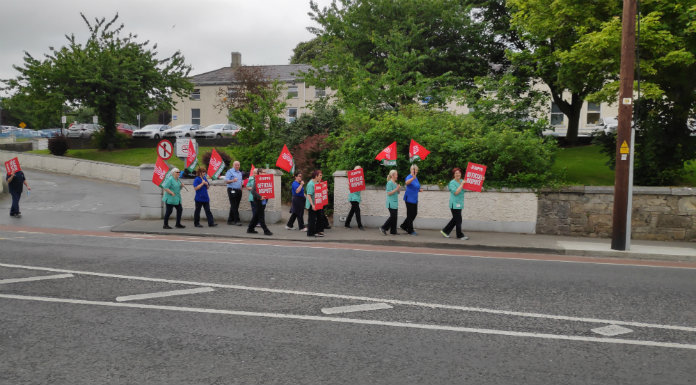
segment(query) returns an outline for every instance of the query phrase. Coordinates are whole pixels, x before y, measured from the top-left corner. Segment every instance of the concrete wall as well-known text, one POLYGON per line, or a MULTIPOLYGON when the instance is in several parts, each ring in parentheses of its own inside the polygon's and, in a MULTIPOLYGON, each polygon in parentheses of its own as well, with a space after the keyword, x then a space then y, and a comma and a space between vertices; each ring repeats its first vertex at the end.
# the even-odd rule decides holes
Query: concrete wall
MULTIPOLYGON (((540 194, 537 228, 537 233, 542 234, 595 237, 612 237, 613 187, 593 187, 576 186, 559 191, 545 191, 540 194)), ((648 187, 634 187, 631 227, 632 239, 690 241, 696 241, 696 188, 648 187)))
POLYGON ((0 163, 4 164, 5 161, 17 157, 22 168, 34 169, 103 180, 136 185, 140 184, 140 173, 138 167, 130 166, 125 166, 108 163, 47 155, 31 154, 18 152, 0 151, 0 163))
MULTIPOLYGON (((535 193, 525 189, 490 191, 480 193, 466 192, 463 212, 463 229, 467 231, 483 231, 529 233, 535 233, 538 208, 538 201, 535 193)), ((434 185, 423 185, 424 191, 419 194, 418 215, 413 226, 422 229, 442 229, 451 218, 451 212, 448 206, 449 194, 447 188, 434 185)), ((386 195, 384 186, 368 186, 361 194, 361 217, 364 225, 374 227, 382 225, 388 216, 385 201, 386 195)), ((348 184, 346 171, 336 171, 334 175, 334 225, 338 226, 342 225, 342 218, 346 217, 350 209, 348 198, 348 184)), ((402 190, 399 194, 399 224, 405 217, 406 211, 402 190)))
MULTIPOLYGON (((154 164, 145 164, 140 166, 140 219, 159 219, 163 217, 164 211, 164 205, 162 201, 163 190, 152 183, 152 177, 154 170, 154 164)), ((226 185, 222 180, 211 181, 209 192, 211 210, 218 223, 225 223, 228 217, 230 205, 226 185)), ((281 189, 281 170, 266 170, 265 173, 274 175, 275 193, 276 198, 268 201, 265 212, 266 223, 278 223, 281 219, 281 211, 282 207, 280 199, 281 189)), ((192 219, 195 207, 194 198, 195 194, 192 184, 194 179, 181 179, 186 188, 181 191, 183 211, 183 218, 192 219)), ((251 220, 252 215, 248 198, 250 193, 244 189, 239 211, 241 219, 247 222, 251 220)), ((205 221, 205 213, 201 212, 202 221, 205 221)))

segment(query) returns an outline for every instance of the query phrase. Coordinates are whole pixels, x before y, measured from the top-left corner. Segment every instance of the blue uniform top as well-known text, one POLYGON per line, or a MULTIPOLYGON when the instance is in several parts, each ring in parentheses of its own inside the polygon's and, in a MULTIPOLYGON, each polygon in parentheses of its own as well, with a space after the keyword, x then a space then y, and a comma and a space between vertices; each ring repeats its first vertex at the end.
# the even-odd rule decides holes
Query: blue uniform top
POLYGON ((225 179, 227 180, 231 180, 237 177, 237 181, 235 182, 228 183, 227 186, 228 188, 237 189, 242 189, 242 182, 243 178, 242 173, 241 171, 238 171, 233 168, 230 168, 225 175, 225 179))
POLYGON ((295 197, 295 196, 300 197, 304 197, 304 187, 301 188, 299 193, 296 192, 297 188, 300 187, 300 182, 294 181, 293 180, 291 188, 292 190, 292 196, 295 197))
POLYGON ((415 179, 412 174, 409 174, 404 180, 409 181, 412 177, 414 179, 411 183, 406 185, 404 200, 408 203, 418 204, 418 194, 421 186, 416 176, 415 179))
MULTIPOLYGON (((208 202, 210 201, 208 193, 208 186, 203 185, 199 190, 195 190, 195 196, 194 200, 198 202, 208 202)), ((207 182, 207 178, 205 176, 201 177, 196 177, 193 182, 194 189, 204 182, 203 181, 207 182)))

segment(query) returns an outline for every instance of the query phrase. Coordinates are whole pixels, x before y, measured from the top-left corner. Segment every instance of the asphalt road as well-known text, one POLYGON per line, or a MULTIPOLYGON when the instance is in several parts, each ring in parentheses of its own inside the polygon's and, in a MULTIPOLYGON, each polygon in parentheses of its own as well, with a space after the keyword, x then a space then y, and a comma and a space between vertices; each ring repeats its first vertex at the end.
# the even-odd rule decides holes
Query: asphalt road
MULTIPOLYGON (((696 373, 696 269, 622 264, 584 263, 562 257, 515 259, 511 253, 409 251, 404 248, 244 239, 186 238, 109 233, 110 228, 137 215, 137 189, 129 186, 27 171, 33 192, 21 201, 23 219, 0 214, 0 384, 231 384, 236 383, 451 384, 694 384, 696 373)), ((0 210, 9 208, 9 200, 1 200, 0 210)))

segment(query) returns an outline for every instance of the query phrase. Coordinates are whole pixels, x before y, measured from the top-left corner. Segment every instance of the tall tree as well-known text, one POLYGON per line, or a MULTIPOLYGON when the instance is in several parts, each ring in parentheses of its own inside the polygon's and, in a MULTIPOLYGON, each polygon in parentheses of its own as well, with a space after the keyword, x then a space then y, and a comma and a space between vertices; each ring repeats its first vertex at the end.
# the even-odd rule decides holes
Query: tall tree
POLYGON ((462 0, 334 0, 331 5, 322 9, 315 2, 311 2, 312 17, 320 26, 309 30, 320 38, 321 46, 326 47, 312 62, 315 71, 307 76, 308 82, 336 90, 338 99, 348 105, 367 109, 396 108, 426 99, 430 105, 444 105, 453 89, 471 85, 475 76, 485 75, 492 71, 492 65, 503 61, 504 43, 490 33, 490 26, 483 17, 476 17, 474 5, 462 0))
POLYGON ((549 87, 552 100, 568 119, 567 139, 571 142, 577 140, 581 108, 587 96, 602 89, 607 80, 615 77, 619 74, 600 71, 595 65, 589 65, 584 61, 579 62, 571 59, 566 55, 582 37, 588 33, 601 30, 602 26, 614 16, 620 14, 620 1, 602 0, 594 1, 590 4, 575 0, 508 0, 512 15, 511 24, 526 46, 523 50, 511 50, 511 58, 516 68, 526 72, 532 77, 541 79, 549 87), (569 94, 568 99, 563 94, 569 94))
POLYGON ((91 24, 82 13, 81 15, 91 34, 84 44, 78 43, 74 35, 66 36, 69 44, 59 49, 50 48, 50 52, 42 61, 25 52, 24 66, 13 66, 20 74, 17 78, 5 81, 10 90, 50 105, 66 102, 75 105, 93 107, 105 129, 99 144, 101 148, 112 148, 115 143, 117 114, 119 106, 142 110, 153 108, 171 109, 174 97, 186 97, 193 88, 187 77, 191 69, 179 51, 164 59, 157 59, 156 45, 149 47, 149 41, 137 42, 137 35, 123 35, 124 24, 117 25, 118 14, 108 21, 104 18, 96 19, 91 24))

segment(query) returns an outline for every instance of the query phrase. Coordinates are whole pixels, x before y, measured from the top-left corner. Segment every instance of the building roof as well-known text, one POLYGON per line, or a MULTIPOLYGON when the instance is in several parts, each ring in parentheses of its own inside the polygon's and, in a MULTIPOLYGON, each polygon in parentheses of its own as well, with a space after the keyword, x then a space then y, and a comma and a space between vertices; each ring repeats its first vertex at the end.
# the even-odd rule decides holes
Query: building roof
MULTIPOLYGON (((313 67, 306 64, 292 64, 288 65, 277 65, 255 66, 244 66, 248 68, 259 68, 262 72, 267 74, 271 80, 278 80, 282 82, 289 82, 294 81, 299 77, 302 72, 306 72, 313 67)), ((223 85, 235 83, 235 74, 237 68, 229 67, 224 67, 216 70, 193 76, 189 79, 196 85, 223 85)))

